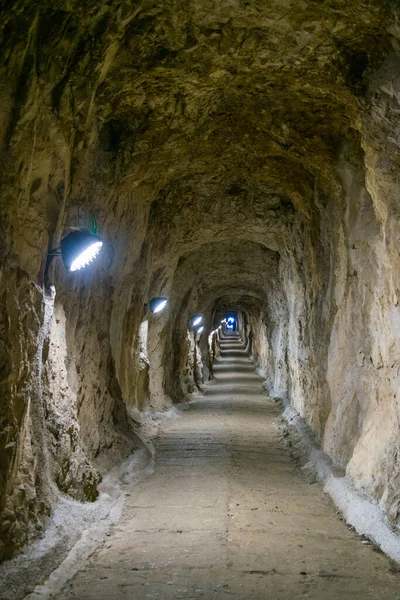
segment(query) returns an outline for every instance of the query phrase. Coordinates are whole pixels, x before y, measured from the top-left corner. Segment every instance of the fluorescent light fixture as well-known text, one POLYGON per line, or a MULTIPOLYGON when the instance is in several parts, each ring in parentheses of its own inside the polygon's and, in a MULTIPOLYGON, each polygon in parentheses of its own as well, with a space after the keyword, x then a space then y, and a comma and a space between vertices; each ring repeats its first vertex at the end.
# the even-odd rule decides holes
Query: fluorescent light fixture
POLYGON ((148 303, 150 310, 153 314, 156 314, 162 312, 165 308, 168 302, 167 298, 161 297, 156 297, 151 299, 148 303))
POLYGON ((74 272, 84 268, 96 259, 103 245, 103 242, 99 236, 90 233, 86 231, 77 230, 71 232, 62 240, 60 245, 61 255, 65 268, 70 272, 74 272))
POLYGON ((204 328, 204 326, 202 326, 198 329, 197 330, 197 334, 199 335, 203 332, 204 328))
POLYGON ((195 327, 201 323, 203 319, 204 318, 200 315, 195 315, 191 320, 193 327, 195 327))

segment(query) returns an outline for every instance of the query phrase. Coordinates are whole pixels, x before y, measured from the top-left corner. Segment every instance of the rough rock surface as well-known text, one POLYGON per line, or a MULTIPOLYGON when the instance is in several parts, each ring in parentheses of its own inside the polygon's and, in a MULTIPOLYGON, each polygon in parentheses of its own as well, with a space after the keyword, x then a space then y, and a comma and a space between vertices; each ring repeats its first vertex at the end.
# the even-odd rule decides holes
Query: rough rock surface
POLYGON ((237 310, 248 347, 266 374, 270 393, 286 398, 311 426, 326 451, 366 495, 377 500, 395 523, 400 511, 399 375, 400 361, 399 273, 400 27, 396 1, 293 0, 189 0, 29 2, 18 0, 0 9, 0 559, 11 557, 43 526, 60 493, 93 501, 101 474, 136 448, 142 410, 160 410, 196 390, 212 373, 207 335, 227 310, 237 310), (67 274, 56 259, 48 273, 56 294, 42 285, 46 254, 76 222, 77 206, 95 216, 106 246, 96 266, 80 274, 67 274), (144 314, 143 305, 156 294, 169 297, 169 309, 158 318, 144 314), (187 321, 194 312, 204 313, 205 334, 196 341, 187 321))
POLYGON ((216 382, 205 388, 205 397, 192 402, 189 409, 163 426, 156 442, 155 475, 129 490, 121 521, 111 528, 109 536, 59 594, 59 600, 141 597, 169 599, 210 598, 221 600, 227 597, 237 600, 275 598, 282 600, 305 597, 314 600, 362 600, 371 597, 381 600, 398 597, 399 568, 341 522, 327 496, 323 494, 312 473, 297 468, 283 442, 289 433, 281 426, 277 404, 263 394, 261 377, 256 376, 239 340, 223 341, 221 357, 215 367, 216 382))

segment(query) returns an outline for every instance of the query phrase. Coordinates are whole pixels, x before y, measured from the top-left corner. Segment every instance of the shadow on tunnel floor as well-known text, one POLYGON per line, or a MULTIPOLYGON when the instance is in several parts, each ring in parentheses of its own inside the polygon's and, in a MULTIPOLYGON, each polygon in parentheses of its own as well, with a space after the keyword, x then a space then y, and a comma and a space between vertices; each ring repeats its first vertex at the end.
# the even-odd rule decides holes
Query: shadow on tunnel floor
POLYGON ((232 379, 238 379, 233 375, 237 373, 240 377, 240 374, 248 374, 252 373, 254 377, 249 377, 249 379, 261 379, 255 372, 253 366, 241 365, 235 366, 234 370, 230 365, 215 365, 213 370, 216 375, 221 374, 228 374, 232 376, 232 379))
POLYGON ((213 396, 220 396, 224 395, 235 396, 259 396, 263 394, 263 388, 249 388, 245 386, 238 389, 234 383, 230 384, 226 384, 223 388, 219 387, 208 388, 204 391, 204 395, 208 397, 213 396))
POLYGON ((225 360, 229 360, 231 358, 242 358, 242 359, 247 361, 248 363, 249 358, 248 354, 245 352, 240 352, 237 350, 233 351, 235 352, 221 352, 221 359, 225 361, 225 360))
POLYGON ((206 399, 206 402, 204 399, 196 401, 191 404, 191 410, 198 412, 206 412, 215 411, 216 413, 220 412, 239 413, 246 413, 252 417, 258 415, 265 415, 265 414, 275 410, 275 407, 267 403, 263 404, 256 404, 249 402, 241 398, 237 400, 237 394, 234 394, 235 398, 234 402, 230 397, 229 401, 225 404, 224 400, 218 399, 206 399))
POLYGON ((262 385, 263 381, 260 377, 247 371, 244 371, 234 376, 227 371, 225 372, 219 372, 214 372, 215 379, 211 380, 213 385, 217 386, 226 385, 248 385, 253 387, 256 385, 262 385))
POLYGON ((242 357, 238 356, 240 357, 222 357, 216 361, 215 362, 214 364, 218 366, 219 365, 233 366, 237 364, 238 365, 250 365, 254 370, 254 365, 249 361, 247 357, 242 357))
POLYGON ((215 378, 208 384, 213 386, 218 389, 222 387, 229 386, 235 386, 239 385, 242 390, 246 386, 253 387, 257 386, 261 388, 263 381, 256 376, 251 376, 244 373, 234 377, 228 376, 218 376, 218 374, 215 374, 215 378))

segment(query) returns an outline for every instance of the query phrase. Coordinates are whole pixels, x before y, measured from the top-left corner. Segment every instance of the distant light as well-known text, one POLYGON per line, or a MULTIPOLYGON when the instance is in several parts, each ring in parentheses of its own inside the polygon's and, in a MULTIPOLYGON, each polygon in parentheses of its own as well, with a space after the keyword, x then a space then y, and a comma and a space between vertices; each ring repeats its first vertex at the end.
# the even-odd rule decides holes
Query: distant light
POLYGON ((199 334, 199 335, 203 332, 204 328, 204 326, 202 326, 198 329, 197 330, 197 334, 199 334))
POLYGON ((199 315, 198 316, 194 316, 192 319, 192 325, 195 327, 201 323, 203 319, 203 317, 199 315))
POLYGON ((85 231, 78 230, 70 232, 61 242, 61 256, 65 267, 68 271, 73 272, 84 268, 94 260, 98 255, 103 245, 103 242, 100 237, 85 231))
POLYGON ((228 320, 229 324, 230 323, 234 322, 234 318, 233 317, 229 317, 228 320))
POLYGON ((162 312, 166 306, 168 302, 167 298, 161 297, 156 297, 151 299, 148 303, 151 312, 154 314, 162 312))

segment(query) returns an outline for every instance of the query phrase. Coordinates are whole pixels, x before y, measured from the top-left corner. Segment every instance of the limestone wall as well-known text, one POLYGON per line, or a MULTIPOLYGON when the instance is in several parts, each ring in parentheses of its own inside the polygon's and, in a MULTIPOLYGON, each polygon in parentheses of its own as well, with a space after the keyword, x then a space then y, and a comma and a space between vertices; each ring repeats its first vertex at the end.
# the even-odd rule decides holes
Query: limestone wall
POLYGON ((306 419, 331 457, 343 467, 364 493, 380 502, 393 520, 398 519, 400 486, 399 449, 398 221, 399 191, 399 24, 396 3, 374 0, 362 6, 355 0, 335 6, 331 3, 297 3, 292 11, 284 1, 238 3, 172 2, 119 3, 98 1, 89 3, 22 3, 0 9, 0 557, 10 557, 43 528, 61 493, 93 502, 101 476, 135 449, 142 411, 160 410, 187 398, 213 375, 208 335, 226 311, 237 310, 246 344, 265 373, 270 394, 285 398, 306 419), (54 289, 44 285, 45 258, 72 226, 77 205, 96 219, 105 247, 94 267, 75 275, 66 273, 59 259, 54 260, 47 276, 54 289), (158 317, 144 313, 149 298, 162 295, 169 298, 167 311, 158 317), (200 311, 204 318, 205 335, 196 340, 189 318, 200 311))

